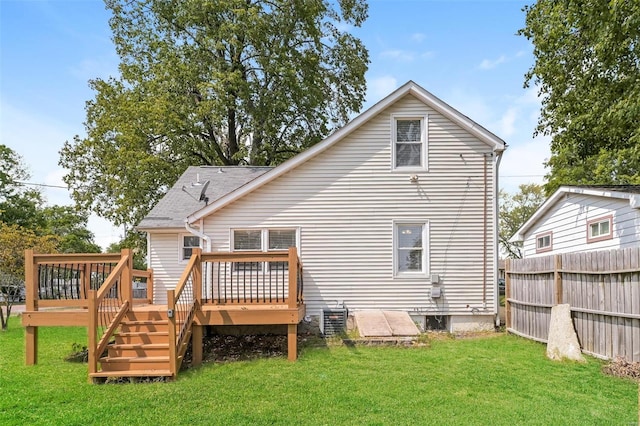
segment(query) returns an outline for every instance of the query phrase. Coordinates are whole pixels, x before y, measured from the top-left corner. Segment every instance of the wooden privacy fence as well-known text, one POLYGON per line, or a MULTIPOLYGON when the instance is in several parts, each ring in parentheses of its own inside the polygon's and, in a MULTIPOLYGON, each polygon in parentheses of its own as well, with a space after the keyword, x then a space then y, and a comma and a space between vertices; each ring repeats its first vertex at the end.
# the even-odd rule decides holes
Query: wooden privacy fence
POLYGON ((505 266, 506 282, 506 325, 509 332, 542 342, 547 342, 552 305, 564 303, 570 305, 574 324, 583 352, 599 357, 610 359, 620 357, 630 362, 640 362, 640 246, 618 250, 560 254, 527 259, 508 259, 505 266))

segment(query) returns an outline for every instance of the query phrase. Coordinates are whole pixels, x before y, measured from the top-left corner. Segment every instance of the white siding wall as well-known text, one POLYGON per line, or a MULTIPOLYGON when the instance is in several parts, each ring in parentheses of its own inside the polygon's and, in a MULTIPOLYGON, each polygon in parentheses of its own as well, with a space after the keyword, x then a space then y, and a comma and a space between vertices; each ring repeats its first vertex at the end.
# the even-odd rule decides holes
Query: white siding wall
POLYGON ((180 249, 179 238, 182 234, 174 233, 150 233, 148 237, 150 239, 149 250, 150 267, 153 268, 154 288, 154 303, 159 304, 166 304, 167 300, 167 290, 175 287, 187 263, 179 261, 179 253, 180 249))
POLYGON ((343 300, 349 309, 379 308, 450 314, 493 313, 493 273, 492 162, 489 147, 429 108, 412 96, 407 96, 337 144, 295 169, 258 189, 205 219, 204 232, 212 237, 213 251, 229 251, 230 228, 290 226, 301 229, 301 256, 305 269, 305 299, 309 313, 316 316, 321 308, 343 300), (430 278, 400 279, 393 277, 392 221, 398 219, 429 220, 429 272, 440 274, 443 296, 435 303, 429 298, 430 278), (390 117, 392 113, 428 114, 428 172, 419 173, 419 183, 410 183, 409 178, 413 173, 391 172, 390 117), (483 230, 484 164, 486 160, 487 232, 486 257, 483 251, 483 230), (483 309, 483 265, 486 261, 487 309, 483 309))
POLYGON ((630 207, 628 200, 579 194, 570 194, 565 198, 559 201, 526 233, 524 244, 524 257, 534 257, 560 253, 624 248, 638 245, 639 241, 638 237, 640 229, 640 211, 630 207), (587 243, 587 222, 608 215, 613 215, 613 238, 599 242, 587 243), (552 230, 552 251, 536 254, 536 235, 552 230))

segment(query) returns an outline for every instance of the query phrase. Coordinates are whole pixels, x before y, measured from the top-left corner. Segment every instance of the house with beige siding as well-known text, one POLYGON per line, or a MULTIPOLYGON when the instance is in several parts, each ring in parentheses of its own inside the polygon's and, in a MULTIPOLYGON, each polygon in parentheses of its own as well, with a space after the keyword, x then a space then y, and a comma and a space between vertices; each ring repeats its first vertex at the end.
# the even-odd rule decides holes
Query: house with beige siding
MULTIPOLYGON (((304 298, 307 316, 320 316, 324 309, 343 306, 352 311, 377 309, 408 312, 422 326, 437 324, 450 331, 493 328, 498 310, 497 285, 497 203, 498 169, 505 146, 504 141, 413 82, 408 82, 321 142, 275 168, 251 167, 190 167, 136 229, 147 232, 149 266, 154 272, 154 302, 161 303, 179 278, 195 246, 206 252, 266 252, 295 246, 304 268, 304 298)), ((234 265, 234 269, 263 277, 269 272, 269 265, 234 265)), ((213 281, 216 271, 204 271, 205 280, 213 281)))
POLYGON ((510 240, 523 243, 523 257, 527 258, 562 253, 617 249, 638 246, 640 242, 640 185, 582 185, 580 186, 563 186, 550 196, 522 226, 510 240))

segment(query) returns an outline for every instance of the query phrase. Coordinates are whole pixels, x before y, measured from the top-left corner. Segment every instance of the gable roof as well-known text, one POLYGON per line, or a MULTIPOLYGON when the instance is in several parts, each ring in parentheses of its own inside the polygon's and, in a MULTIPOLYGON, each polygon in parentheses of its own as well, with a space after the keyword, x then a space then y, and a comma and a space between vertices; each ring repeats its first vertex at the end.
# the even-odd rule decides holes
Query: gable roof
POLYGON ((382 111, 407 95, 412 95, 422 102, 478 138, 492 148, 494 152, 501 153, 506 147, 506 143, 500 138, 450 106, 414 82, 409 81, 386 97, 317 144, 281 164, 269 172, 258 177, 254 180, 236 190, 225 195, 188 216, 187 221, 192 223, 216 211, 293 169, 326 150, 359 128, 382 111))
POLYGON ((640 208, 640 185, 576 185, 574 186, 562 186, 543 203, 534 213, 516 232, 508 241, 513 242, 524 241, 526 232, 532 227, 563 197, 568 194, 578 194, 597 197, 604 197, 628 200, 631 208, 640 208))
POLYGON ((232 166, 228 167, 208 166, 190 166, 164 196, 138 225, 135 229, 143 231, 168 228, 184 228, 186 216, 202 207, 205 203, 199 200, 200 194, 205 183, 209 181, 205 194, 209 199, 209 203, 213 202, 269 171, 273 167, 252 167, 232 166))

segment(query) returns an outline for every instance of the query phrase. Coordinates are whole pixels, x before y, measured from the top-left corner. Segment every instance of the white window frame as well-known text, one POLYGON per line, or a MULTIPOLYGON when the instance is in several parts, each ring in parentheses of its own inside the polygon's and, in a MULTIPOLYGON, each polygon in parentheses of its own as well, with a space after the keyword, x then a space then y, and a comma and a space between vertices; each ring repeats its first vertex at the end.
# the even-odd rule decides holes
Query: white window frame
POLYGON ((399 219, 393 220, 392 227, 393 236, 392 240, 393 248, 393 278, 410 278, 423 279, 429 276, 430 266, 429 264, 430 258, 429 248, 430 224, 429 220, 423 219, 399 219), (399 271, 399 249, 398 244, 399 240, 398 235, 398 230, 400 225, 422 225, 422 271, 399 271))
MULTIPOLYGON (((300 256, 300 227, 284 226, 271 226, 267 227, 253 227, 231 228, 229 229, 230 235, 230 252, 238 252, 255 251, 253 250, 235 250, 235 243, 234 239, 235 231, 261 231, 261 248, 257 251, 266 252, 281 251, 279 250, 269 249, 269 243, 268 239, 270 230, 291 230, 295 232, 295 240, 298 256, 300 256)), ((259 272, 265 272, 267 268, 264 261, 259 269, 259 272)))
POLYGON ((183 233, 178 235, 178 245, 179 249, 178 256, 179 263, 187 263, 190 258, 184 258, 184 248, 202 248, 202 238, 199 237, 190 233, 183 233), (193 237, 198 238, 199 243, 198 246, 190 246, 188 247, 184 245, 184 237, 193 237))
POLYGON ((408 172, 413 172, 428 171, 428 115, 391 114, 391 168, 393 171, 408 172), (421 124, 421 147, 420 166, 397 166, 397 161, 396 157, 397 151, 397 122, 406 120, 420 120, 421 124))
POLYGON ((613 238, 613 215, 608 215, 606 216, 597 218, 587 221, 587 243, 593 243, 601 241, 608 240, 613 238), (600 226, 604 223, 608 223, 609 231, 607 234, 599 234, 594 236, 592 232, 592 228, 594 225, 598 225, 598 230, 600 230, 600 226))
POLYGON ((548 252, 553 250, 553 232, 551 231, 547 231, 536 235, 535 238, 536 253, 541 253, 548 252), (541 239, 544 243, 544 241, 547 237, 549 241, 549 244, 541 247, 538 244, 541 239))

